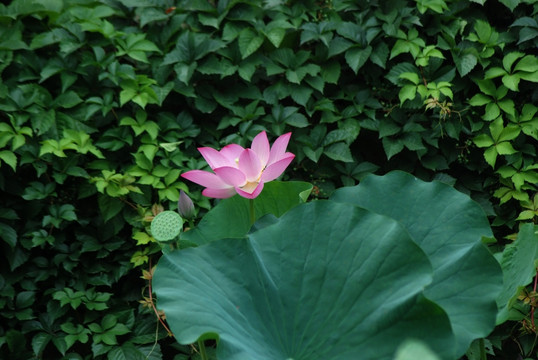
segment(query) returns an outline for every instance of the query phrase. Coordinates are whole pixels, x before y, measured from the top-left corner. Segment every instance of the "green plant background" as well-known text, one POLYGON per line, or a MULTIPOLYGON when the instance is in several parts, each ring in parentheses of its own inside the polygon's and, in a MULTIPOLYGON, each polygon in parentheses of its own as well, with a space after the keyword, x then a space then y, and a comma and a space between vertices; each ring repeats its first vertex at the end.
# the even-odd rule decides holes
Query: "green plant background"
MULTIPOLYGON (((159 324, 148 300, 148 278, 161 250, 148 231, 151 219, 160 210, 176 209, 180 189, 190 193, 200 218, 213 204, 201 196, 199 187, 182 181, 180 173, 207 166, 195 148, 202 146, 220 147, 231 142, 247 145, 258 132, 265 129, 271 139, 292 130, 290 149, 297 156, 283 179, 312 182, 314 198, 328 198, 337 187, 355 185, 368 173, 382 174, 400 168, 422 179, 446 182, 479 202, 494 228, 490 249, 512 272, 522 271, 520 287, 530 283, 534 274, 532 250, 503 252, 506 244, 526 244, 531 250, 532 224, 518 235, 521 223, 537 221, 538 68, 538 5, 532 0, 443 0, 333 1, 81 0, 16 0, 0 7, 0 230, 2 262, 0 276, 0 357, 14 359, 146 359, 188 359, 197 355, 190 347, 176 345, 159 324)), ((489 349, 499 357, 535 357, 534 335, 520 328, 530 308, 511 294, 499 306, 514 305, 503 314, 505 320, 487 340, 489 349)))

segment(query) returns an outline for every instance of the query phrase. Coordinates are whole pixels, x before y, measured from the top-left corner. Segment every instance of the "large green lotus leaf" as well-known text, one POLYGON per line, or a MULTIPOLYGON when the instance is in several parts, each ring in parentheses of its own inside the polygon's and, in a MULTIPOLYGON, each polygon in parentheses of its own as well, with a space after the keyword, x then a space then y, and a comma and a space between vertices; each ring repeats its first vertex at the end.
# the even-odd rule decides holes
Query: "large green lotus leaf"
POLYGON ((175 337, 182 344, 192 343, 201 338, 218 337, 217 357, 222 360, 255 360, 378 359, 392 359, 398 345, 408 338, 420 339, 444 358, 451 359, 454 340, 448 318, 439 306, 422 296, 423 288, 431 282, 431 266, 426 256, 398 223, 388 218, 351 205, 325 201, 317 201, 298 206, 283 215, 279 221, 241 239, 225 239, 164 255, 159 262, 153 280, 159 308, 164 310, 175 337))
MULTIPOLYGON (((196 227, 182 234, 181 239, 198 245, 204 244, 211 241, 227 238, 244 237, 251 227, 249 209, 249 199, 244 198, 237 195, 234 197, 222 200, 206 214, 196 227)), ((280 217, 284 213, 300 203, 304 203, 309 195, 312 188, 310 183, 294 181, 288 182, 272 181, 264 185, 264 189, 258 197, 254 199, 255 214, 257 219, 265 215, 270 214, 280 217)))
POLYGON ((497 301, 500 309, 501 309, 497 317, 497 324, 500 324, 510 319, 510 315, 509 311, 512 307, 518 296, 522 288, 531 283, 533 278, 536 274, 536 269, 535 264, 538 257, 538 226, 528 222, 528 224, 523 224, 519 230, 518 236, 515 242, 506 246, 502 254, 501 263, 504 275, 504 285, 503 290, 499 296, 497 301))
POLYGON ((503 281, 500 266, 481 241, 482 237, 492 237, 491 229, 486 216, 481 207, 467 196, 447 185, 439 182, 424 182, 404 172, 396 171, 383 176, 368 176, 357 186, 337 190, 330 200, 355 204, 369 210, 395 219, 405 227, 418 245, 424 250, 432 264, 434 272, 433 283, 426 288, 425 293, 427 297, 441 306, 448 313, 456 338, 456 355, 463 355, 473 339, 487 336, 494 329, 497 310, 496 299, 501 289, 503 281))

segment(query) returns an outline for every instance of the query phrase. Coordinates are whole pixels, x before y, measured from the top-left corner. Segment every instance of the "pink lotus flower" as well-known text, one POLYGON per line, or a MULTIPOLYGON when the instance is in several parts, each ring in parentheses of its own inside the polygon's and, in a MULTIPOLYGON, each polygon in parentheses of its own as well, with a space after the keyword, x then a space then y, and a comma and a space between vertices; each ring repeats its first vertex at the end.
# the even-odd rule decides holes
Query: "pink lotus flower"
POLYGON ((237 194, 245 198, 254 199, 261 193, 265 182, 272 181, 281 175, 296 155, 285 151, 292 133, 284 134, 277 138, 271 148, 265 130, 253 139, 251 148, 244 148, 236 144, 227 145, 219 151, 208 147, 203 147, 198 149, 213 171, 193 170, 183 173, 181 176, 206 188, 201 192, 204 196, 216 198, 227 198, 237 194))

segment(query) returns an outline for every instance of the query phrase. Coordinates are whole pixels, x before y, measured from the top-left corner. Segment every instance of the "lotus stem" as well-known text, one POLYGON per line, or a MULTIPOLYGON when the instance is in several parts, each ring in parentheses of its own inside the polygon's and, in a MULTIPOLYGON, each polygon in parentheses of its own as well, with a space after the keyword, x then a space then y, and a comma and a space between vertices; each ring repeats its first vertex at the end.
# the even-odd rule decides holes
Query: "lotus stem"
POLYGON ((204 342, 203 340, 198 340, 198 344, 200 355, 202 360, 208 360, 208 359, 204 342))
POLYGON ((479 341, 480 353, 480 359, 483 360, 487 360, 487 357, 485 347, 485 342, 483 338, 482 337, 479 341))

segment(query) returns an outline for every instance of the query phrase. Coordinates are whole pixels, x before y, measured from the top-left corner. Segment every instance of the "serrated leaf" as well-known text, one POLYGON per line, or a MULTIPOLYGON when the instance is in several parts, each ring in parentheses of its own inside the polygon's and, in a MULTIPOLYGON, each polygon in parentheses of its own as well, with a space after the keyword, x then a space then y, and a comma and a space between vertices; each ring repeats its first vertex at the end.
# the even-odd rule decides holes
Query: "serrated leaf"
POLYGON ((469 53, 466 53, 460 56, 454 56, 454 60, 456 65, 456 67, 461 77, 463 77, 466 75, 477 65, 478 61, 477 57, 473 54, 469 53))
POLYGON ((354 45, 353 44, 353 43, 348 40, 338 36, 334 37, 329 44, 329 48, 328 55, 329 58, 333 56, 337 55, 347 50, 354 45))
POLYGON ((483 93, 490 96, 495 97, 497 96, 497 90, 492 80, 486 79, 488 80, 477 80, 476 82, 480 89, 482 93, 483 93))
POLYGON ((526 55, 517 63, 513 71, 517 71, 532 72, 538 71, 538 59, 536 56, 532 55, 526 55))
POLYGON ((277 48, 279 48, 285 36, 286 32, 286 30, 282 28, 275 28, 270 30, 265 34, 266 36, 273 45, 277 48))
POLYGON ((16 171, 17 163, 17 159, 15 153, 12 152, 7 150, 4 150, 0 151, 0 167, 2 162, 3 162, 10 166, 13 170, 14 171, 16 171))
POLYGON ((488 69, 484 75, 484 79, 492 79, 497 77, 502 76, 507 74, 507 71, 499 67, 495 67, 488 69))
POLYGON ((312 87, 296 85, 291 89, 291 93, 290 94, 293 100, 299 104, 305 106, 310 98, 311 98, 313 91, 312 87))
POLYGON ((501 110, 505 111, 504 112, 513 116, 515 116, 515 105, 513 100, 511 99, 503 99, 499 101, 498 100, 497 104, 501 110))
POLYGON ((335 84, 337 84, 340 77, 341 69, 340 63, 334 61, 328 63, 324 66, 321 69, 321 75, 324 81, 328 83, 335 84))
POLYGON ((246 28, 240 32, 238 39, 239 50, 241 54, 242 59, 246 58, 255 52, 262 44, 264 40, 263 35, 259 34, 250 28, 246 28))
POLYGON ((496 161, 497 157, 498 154, 495 146, 494 146, 485 150, 484 155, 484 157, 486 161, 490 166, 494 168, 495 166, 496 161))
POLYGON ((531 283, 533 278, 536 274, 535 262, 538 255, 538 237, 536 234, 536 226, 529 223, 521 224, 516 241, 506 246, 503 252, 500 262, 503 269, 504 277, 504 282, 503 289, 497 300, 500 310, 497 316, 497 324, 503 323, 507 320, 509 315, 508 311, 511 309, 520 293, 520 288, 531 283))
POLYGON ((476 146, 481 147, 479 148, 485 147, 489 147, 493 145, 494 143, 493 139, 488 135, 486 134, 481 134, 472 139, 476 146))
POLYGON ((338 142, 327 146, 324 150, 324 154, 330 158, 336 161, 348 162, 352 162, 354 161, 349 147, 350 146, 343 142, 338 142))
POLYGON ((6 224, 2 223, 0 223, 0 238, 1 238, 12 248, 17 244, 17 240, 18 236, 16 231, 10 226, 6 224))
POLYGON ((491 98, 481 93, 477 93, 469 100, 469 104, 472 106, 482 106, 489 103, 493 101, 491 98))
POLYGON ((365 64, 369 57, 372 51, 372 46, 367 46, 364 50, 358 47, 354 47, 346 51, 345 58, 347 63, 353 71, 357 74, 358 70, 365 64))
POLYGON ((503 155, 509 155, 513 154, 517 152, 513 147, 511 143, 507 142, 501 142, 495 146, 496 149, 498 154, 503 155))
POLYGON ((532 73, 520 72, 518 73, 519 77, 524 80, 534 82, 538 82, 538 71, 536 71, 532 73))
POLYGON ((482 118, 487 121, 491 121, 497 118, 500 114, 500 109, 498 105, 495 103, 491 102, 486 105, 485 113, 482 117, 482 118))
POLYGON ((386 68, 386 62, 388 58, 389 54, 389 49, 386 43, 384 42, 380 42, 375 48, 372 52, 370 56, 370 60, 375 64, 379 66, 384 69, 386 68))
POLYGON ((513 12, 514 9, 519 5, 520 1, 521 0, 499 0, 500 2, 506 6, 513 12))
POLYGON ((525 53, 517 52, 511 52, 504 56, 503 61, 503 66, 505 70, 510 74, 512 66, 515 61, 525 55, 523 54, 525 53))
POLYGON ((399 153, 404 149, 404 145, 402 141, 399 139, 394 139, 387 137, 386 137, 382 139, 382 141, 383 147, 388 160, 389 160, 394 156, 399 153))
POLYGON ((510 126, 510 125, 503 129, 498 139, 498 141, 507 141, 515 139, 520 133, 522 129, 518 126, 510 126))
POLYGON ((414 85, 418 85, 420 83, 420 79, 418 74, 413 72, 404 72, 399 75, 399 78, 404 79, 411 81, 414 85))
POLYGON ((405 85, 400 91, 398 95, 400 100, 400 104, 402 104, 407 100, 412 100, 416 97, 417 87, 416 85, 405 85))
POLYGON ((44 350, 47 345, 52 339, 52 335, 44 332, 38 332, 32 339, 31 346, 32 344, 32 349, 35 355, 39 358, 41 358, 41 356, 44 350))
POLYGON ((503 76, 502 81, 503 84, 509 89, 513 91, 519 91, 518 89, 518 85, 520 81, 520 76, 517 74, 508 75, 510 74, 503 76))
MULTIPOLYGON (((162 355, 159 344, 156 344, 156 346, 148 345, 144 346, 140 345, 135 345, 130 342, 126 342, 120 346, 113 348, 107 355, 108 360, 162 360, 162 355)), ((155 336, 153 334, 153 339, 155 336)), ((176 358, 178 357, 176 354, 176 358)))

